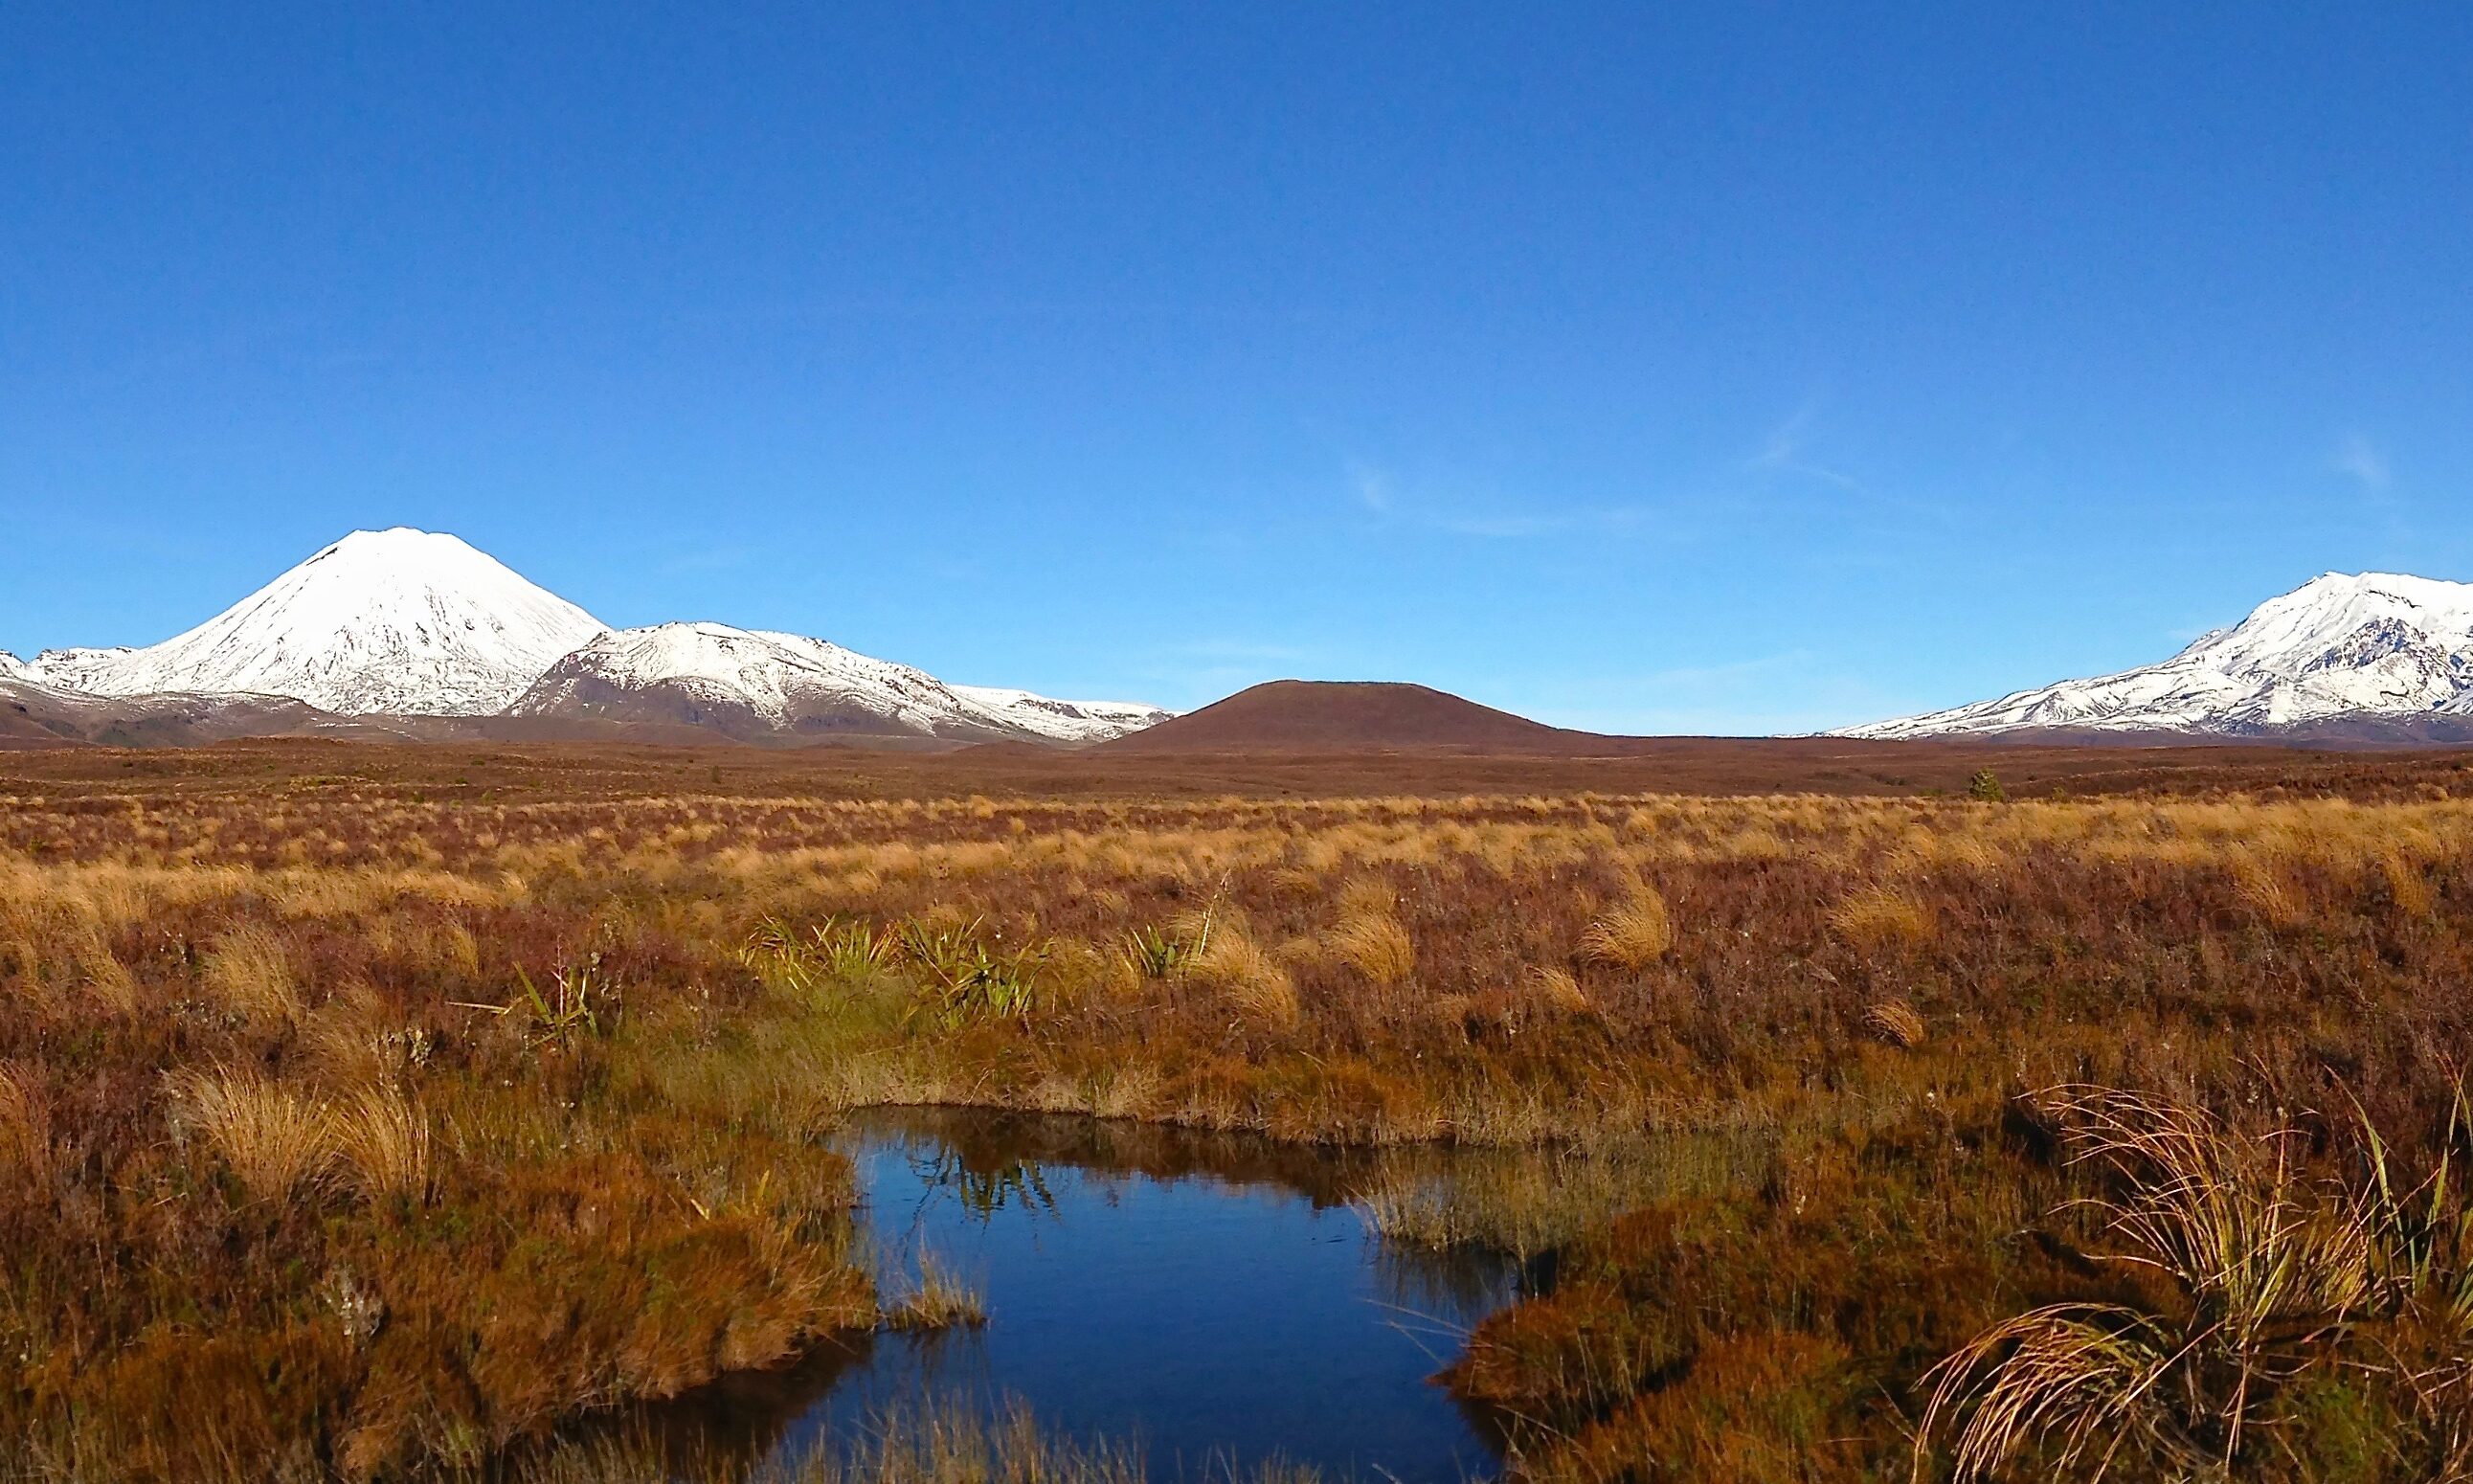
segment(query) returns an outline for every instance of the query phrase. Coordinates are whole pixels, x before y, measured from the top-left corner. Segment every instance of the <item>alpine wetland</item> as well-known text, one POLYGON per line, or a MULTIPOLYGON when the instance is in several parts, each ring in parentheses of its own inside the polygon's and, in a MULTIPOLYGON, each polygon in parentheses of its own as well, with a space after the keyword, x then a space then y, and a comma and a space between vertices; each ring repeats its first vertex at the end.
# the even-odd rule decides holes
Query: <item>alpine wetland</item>
POLYGON ((2454 761, 2389 762, 2367 791, 2339 759, 2294 760, 2277 783, 1990 802, 1962 796, 1221 792, 1188 798, 1193 769, 1110 776, 1061 760, 1044 791, 973 777, 967 754, 876 779, 779 757, 274 743, 156 753, 16 753, 0 774, 0 1209, 11 1263, 0 1304, 17 1477, 167 1479, 1131 1476, 1164 1436, 1189 1469, 1505 1471, 1541 1478, 1986 1477, 2029 1459, 2161 1479, 2213 1463, 2292 1478, 2441 1476, 2464 1467, 2473 1294, 2462 1187, 2473 823, 2454 761), (1368 1321, 1367 1272, 1495 1274, 1379 1300, 1420 1341, 1350 1397, 1400 1459, 1333 1442, 1310 1463, 1306 1402, 1267 1375, 1403 1336, 1368 1321), (1185 1357, 1185 1406, 1106 1401, 1108 1367, 986 1360, 1095 1321, 1185 1357), (1129 1246, 1067 1277, 972 1259, 972 1212, 1129 1246), (806 1374, 763 1435, 652 1424, 766 1373, 806 1374), (1314 1211, 1357 1277, 1248 1276, 1314 1211), (1293 1349, 1219 1339, 1169 1297, 1216 1284, 1293 1349), (957 1214, 912 1243, 915 1171, 941 1160, 957 1214), (894 1177, 862 1178, 894 1109, 945 1111, 900 1132, 894 1177), (1172 1204, 1143 1247, 1128 1181, 1172 1204), (1237 1415, 1208 1403, 1261 1373, 1266 1400, 1237 1415), (1117 1194, 1054 1210, 1054 1185, 1095 1180, 1117 1194), (851 1401, 854 1349, 879 1396, 851 1401))
POLYGON ((2473 1484, 2473 5, 1730 5, 1719 0, 326 3, 0 6, 0 1484, 2473 1484))

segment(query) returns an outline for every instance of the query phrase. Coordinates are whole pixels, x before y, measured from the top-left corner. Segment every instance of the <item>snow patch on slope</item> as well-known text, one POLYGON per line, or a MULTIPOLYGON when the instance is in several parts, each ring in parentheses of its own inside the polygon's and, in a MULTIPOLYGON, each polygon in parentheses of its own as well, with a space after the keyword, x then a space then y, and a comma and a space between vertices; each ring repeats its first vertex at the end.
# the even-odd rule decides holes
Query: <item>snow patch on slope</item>
POLYGON ((198 628, 148 648, 47 650, 28 667, 36 681, 99 696, 132 696, 162 692, 257 693, 294 698, 333 712, 468 715, 494 713, 518 696, 550 665, 607 627, 453 536, 398 528, 348 535, 198 628))
POLYGON ((1092 742, 1110 740, 1170 719, 1172 713, 1151 704, 1131 702, 1073 702, 1057 700, 1016 689, 954 684, 947 688, 986 714, 1060 741, 1092 742))
POLYGON ((704 706, 744 711, 776 730, 800 730, 803 720, 832 717, 837 730, 873 721, 884 731, 937 737, 983 738, 1013 737, 1072 743, 1103 741, 1164 719, 1166 712, 1136 704, 1062 702, 1015 690, 948 685, 915 668, 861 655, 824 640, 786 633, 743 630, 712 622, 678 622, 603 634, 563 658, 508 708, 508 714, 544 716, 608 710, 616 697, 638 697, 658 690, 704 706))
POLYGON ((2158 730, 2234 735, 2335 719, 2473 715, 2473 585, 2385 573, 2327 574, 2262 605, 2236 626, 2207 634, 2167 661, 2109 676, 2064 682, 1973 705, 1841 730, 1836 736, 1902 738, 2059 728, 2125 731, 2158 730))

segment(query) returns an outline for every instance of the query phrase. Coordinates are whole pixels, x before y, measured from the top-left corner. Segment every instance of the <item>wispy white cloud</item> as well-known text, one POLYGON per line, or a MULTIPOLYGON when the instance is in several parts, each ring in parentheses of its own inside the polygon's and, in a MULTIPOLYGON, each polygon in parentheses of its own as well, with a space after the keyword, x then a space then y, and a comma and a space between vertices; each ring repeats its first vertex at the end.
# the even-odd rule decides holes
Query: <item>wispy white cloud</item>
POLYGON ((1389 515, 1393 508, 1392 481, 1388 473, 1377 467, 1352 461, 1347 467, 1359 502, 1368 510, 1378 515, 1389 515))
POLYGON ((1780 474, 1815 480, 1852 491, 1862 491, 1862 483, 1848 472, 1819 462, 1812 454, 1813 430, 1821 410, 1817 400, 1808 401, 1769 430, 1759 449, 1746 463, 1745 468, 1756 473, 1780 474))
POLYGON ((1651 513, 1644 507, 1631 505, 1574 506, 1549 509, 1506 508, 1498 502, 1481 506, 1456 499, 1438 499, 1423 489, 1404 491, 1399 481, 1387 470, 1357 462, 1348 464, 1349 478, 1358 503, 1380 519, 1462 537, 1484 539, 1524 539, 1579 531, 1616 532, 1645 525, 1651 513))
POLYGON ((2384 492, 2390 485, 2390 469, 2385 455, 2364 434, 2352 433, 2342 439, 2333 461, 2335 470, 2352 479, 2368 492, 2384 492))

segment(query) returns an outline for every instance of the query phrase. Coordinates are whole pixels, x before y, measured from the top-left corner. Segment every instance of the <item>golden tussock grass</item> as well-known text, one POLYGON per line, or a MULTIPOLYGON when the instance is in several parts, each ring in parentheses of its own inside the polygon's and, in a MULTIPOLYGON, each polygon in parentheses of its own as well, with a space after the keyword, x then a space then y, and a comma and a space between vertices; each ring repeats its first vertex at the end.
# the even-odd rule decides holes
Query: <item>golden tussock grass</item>
POLYGON ((1413 973, 1416 964, 1415 946, 1405 928, 1385 910, 1358 910, 1345 914, 1327 939, 1331 951, 1375 984, 1386 987, 1402 984, 1413 973))
POLYGON ((48 1171, 52 1132, 48 1101, 30 1074, 5 1065, 0 1065, 0 1169, 13 1169, 39 1175, 48 1171))
POLYGON ((2379 862, 2381 874, 2398 909, 2415 917, 2425 917, 2433 911, 2436 898, 2423 865, 2399 852, 2384 855, 2379 862))
POLYGON ((1531 966, 1526 973, 1525 983, 1529 998, 1543 1007, 1555 1013, 1570 1015, 1585 1013, 1591 1008, 1590 1000, 1575 975, 1569 969, 1556 965, 1531 966))
POLYGON ((300 1016, 302 1006, 283 945, 272 931, 261 928, 246 928, 225 935, 205 954, 203 969, 204 984, 223 1004, 242 1014, 273 1020, 288 1020, 300 1016))
POLYGON ((1630 969, 1643 969, 1664 956, 1673 945, 1674 937, 1670 915, 1664 898, 1646 885, 1638 885, 1622 901, 1591 922, 1582 942, 1582 952, 1591 959, 1630 969))
POLYGON ((185 1129, 202 1135, 250 1197, 262 1202, 285 1202, 324 1179, 332 1159, 325 1110, 315 1101, 249 1072, 214 1069, 179 1073, 174 1084, 175 1115, 185 1129))
POLYGON ((1195 958, 1192 978, 1216 989, 1246 1017, 1276 1025, 1295 1024, 1301 1014, 1300 1000, 1290 975, 1268 951, 1241 933, 1230 932, 1215 937, 1209 948, 1195 958))
POLYGON ((1887 1043, 1909 1050, 1921 1045, 1926 1039, 1927 1031, 1923 1018, 1910 1003, 1902 998, 1886 997, 1873 1002, 1865 1009, 1862 1019, 1865 1027, 1887 1043))
MULTIPOLYGON (((815 1137, 839 1109, 882 1102, 1068 1110, 1333 1143, 1658 1149, 1720 1129, 1767 1153, 1705 1183, 1604 1168, 1424 1195, 1400 1230, 1551 1249, 1559 1281, 1474 1342, 1463 1392, 1540 1421, 1528 1454, 1691 1476, 1723 1436, 1832 1439, 1822 1476, 1893 1476, 1930 1359, 2051 1297, 2128 1302, 2118 1267, 2053 1256, 2109 1250, 2069 1200, 2107 1192, 2013 1094, 2062 1078, 2170 1088, 2211 1106, 2334 1107, 2339 1071, 2418 1161, 2448 1141, 2443 1067, 2473 1062, 2473 809, 2455 763, 2313 762, 2360 780, 2362 802, 2289 795, 2029 800, 1992 809, 1934 798, 1693 798, 1535 786, 1515 769, 1424 797, 873 797, 845 757, 728 758, 735 791, 667 756, 321 752, 312 777, 246 749, 23 762, 0 789, 0 1054, 32 1113, 0 1096, 0 1144, 50 1150, 50 1190, 12 1174, 0 1224, 19 1280, 0 1288, 0 1345, 49 1391, 0 1388, 0 1427, 112 1425, 178 1478, 199 1415, 259 1419, 234 1450, 300 1441, 390 1476, 414 1476, 439 1440, 537 1437, 581 1408, 682 1386, 876 1315, 872 1286, 848 1261, 849 1169, 815 1137), (393 1317, 365 1348, 336 1328, 329 1275, 347 1269, 393 1317), (489 1012, 589 974, 591 1017, 489 1012), (769 920, 815 950, 794 974, 749 947, 769 920)), ((2399 1450, 2424 1435, 2409 1404, 2377 1424, 2399 1450)), ((2436 1353, 2392 1374, 2450 1374, 2436 1353)))
POLYGON ((431 1129, 426 1113, 394 1088, 368 1087, 359 1089, 334 1111, 329 1127, 332 1143, 354 1185, 369 1199, 398 1198, 422 1203, 431 1195, 431 1129))
POLYGON ((1179 936, 1194 946, 1185 974, 1192 983, 1214 992, 1248 1017, 1276 1025, 1296 1023, 1302 1006, 1291 975, 1273 954, 1255 940, 1249 920, 1241 912, 1220 908, 1184 920, 1179 936))
MULTIPOLYGON (((2455 1328, 2453 1370, 2473 1366, 2473 1255, 2462 1239, 2473 1213, 2452 1170, 2455 1149, 2417 1181, 2392 1165, 2383 1140, 2365 1125, 2366 1160, 2346 1173, 2307 1171, 2299 1129, 2238 1130, 2209 1111, 2150 1094, 2087 1086, 2048 1089, 2036 1100, 2061 1129, 2076 1161, 2104 1167, 2116 1182, 2088 1200, 2110 1234, 2132 1249, 2117 1259, 2153 1272, 2172 1291, 2163 1303, 2093 1298, 2042 1304, 1991 1325, 1935 1367, 1919 1429, 1916 1473, 1931 1464, 1933 1440, 1947 1433, 1957 1479, 1993 1479, 2026 1458, 2045 1462, 2064 1476, 2273 1476, 2286 1459, 2310 1457, 2309 1414, 2290 1400, 2311 1394, 2313 1375, 2340 1376, 2365 1363, 2349 1347, 2358 1330, 2398 1318, 2407 1335, 2436 1317, 2455 1328)), ((2447 1441, 2447 1477, 2473 1460, 2473 1443, 2447 1441)), ((2418 1402, 2433 1400, 2425 1377, 2400 1387, 2418 1402)), ((2473 1419, 2461 1411, 2444 1421, 2452 1433, 2473 1419)), ((2389 1476, 2419 1476, 2409 1465, 2389 1476)))
POLYGON ((1846 897, 1830 915, 1834 929, 1856 947, 1870 952, 1914 949, 1930 942, 1936 930, 1935 915, 1930 905, 1907 892, 1885 886, 1872 886, 1846 897))

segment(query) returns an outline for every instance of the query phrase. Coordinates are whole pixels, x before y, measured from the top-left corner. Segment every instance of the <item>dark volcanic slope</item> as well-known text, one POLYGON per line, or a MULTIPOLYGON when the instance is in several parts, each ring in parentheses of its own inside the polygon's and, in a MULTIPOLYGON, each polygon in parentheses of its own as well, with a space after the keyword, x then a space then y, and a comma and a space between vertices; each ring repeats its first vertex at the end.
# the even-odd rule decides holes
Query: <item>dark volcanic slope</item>
POLYGON ((95 745, 118 747, 192 746, 246 737, 300 734, 344 724, 340 720, 294 699, 250 694, 219 695, 177 693, 123 698, 95 697, 27 682, 0 682, 0 749, 95 745))
POLYGON ((1605 740, 1589 733, 1558 730, 1420 684, 1288 681, 1259 684, 1211 706, 1105 744, 1096 750, 1108 753, 1227 752, 1443 748, 1506 753, 1574 753, 1603 746, 1605 740))

